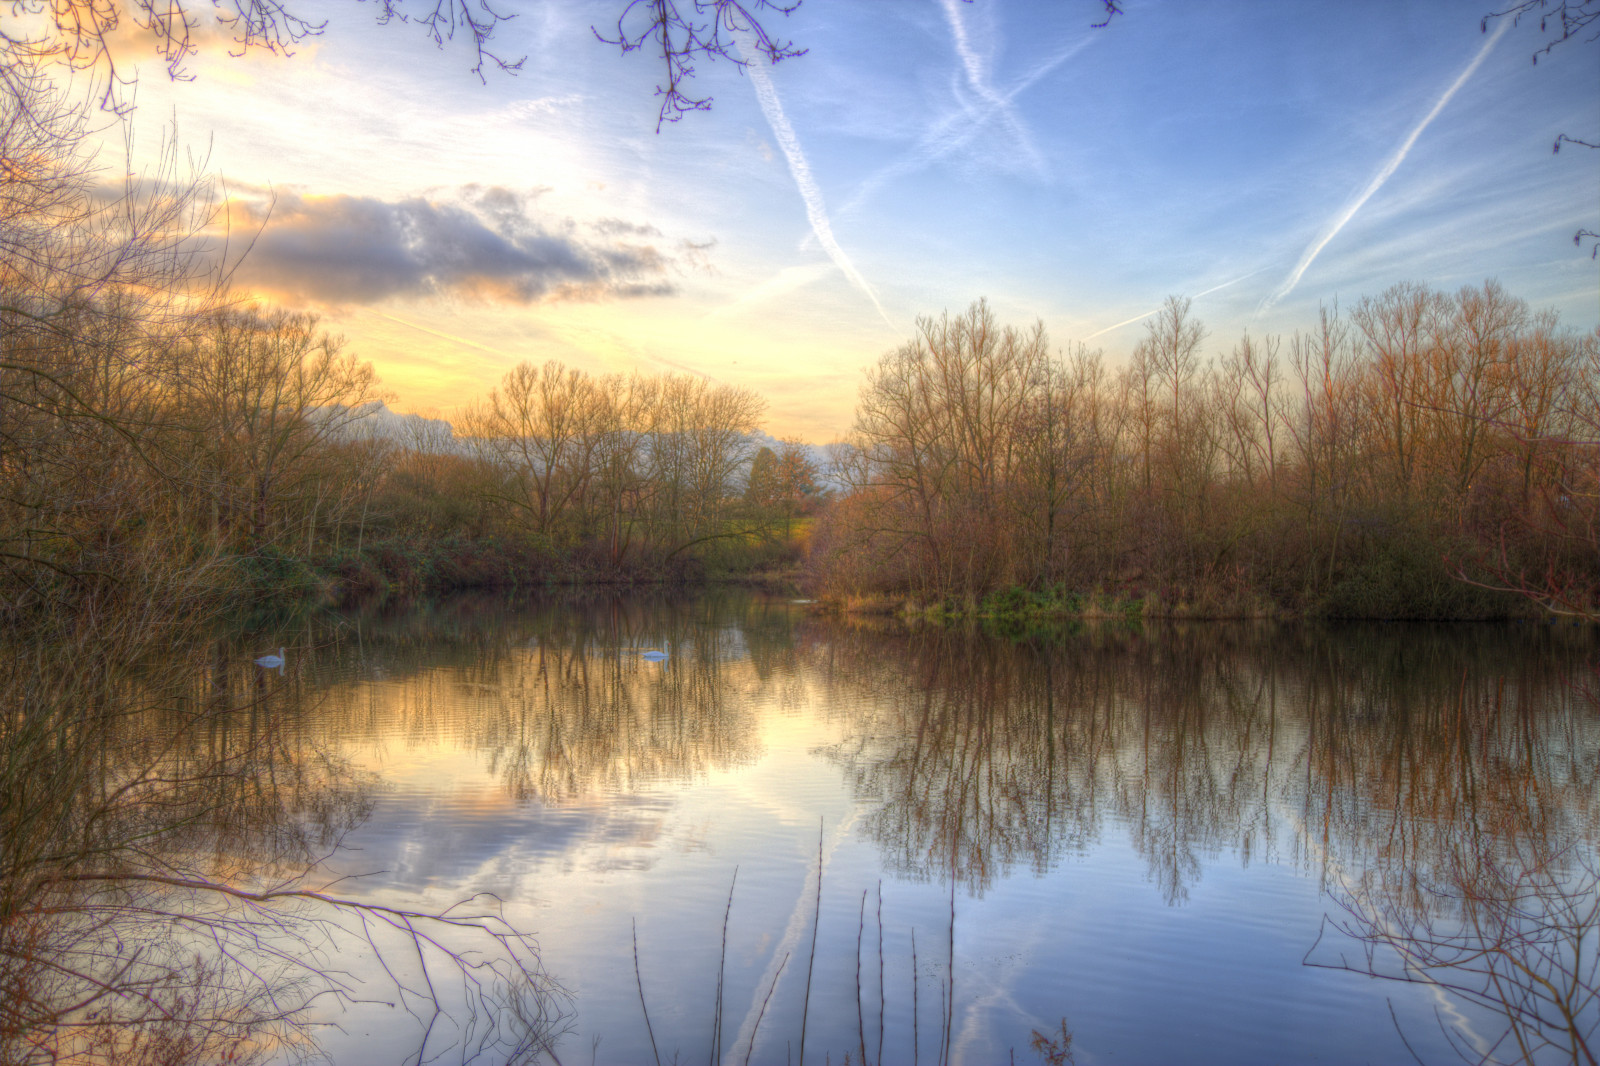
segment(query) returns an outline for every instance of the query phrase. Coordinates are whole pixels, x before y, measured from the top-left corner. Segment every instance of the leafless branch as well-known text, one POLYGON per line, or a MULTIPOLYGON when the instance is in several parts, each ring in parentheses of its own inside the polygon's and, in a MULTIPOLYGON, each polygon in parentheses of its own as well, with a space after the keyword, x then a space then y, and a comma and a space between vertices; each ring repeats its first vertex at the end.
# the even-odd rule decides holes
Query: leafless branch
POLYGON ((772 64, 805 54, 807 50, 771 34, 763 20, 773 14, 787 16, 797 10, 803 0, 784 3, 773 0, 756 0, 752 3, 728 0, 629 0, 617 19, 611 36, 591 27, 598 41, 618 46, 623 54, 638 51, 653 42, 665 66, 665 82, 657 86, 656 95, 662 99, 656 130, 665 122, 678 122, 689 112, 710 110, 711 96, 691 96, 686 87, 695 75, 697 61, 725 60, 742 69, 753 57, 744 53, 747 47, 772 64))
MULTIPOLYGON (((1486 32, 1491 20, 1510 18, 1515 26, 1525 18, 1537 14, 1540 32, 1550 38, 1532 54, 1532 62, 1536 64, 1541 56, 1549 55, 1554 48, 1585 33, 1600 17, 1600 0, 1518 0, 1505 8, 1487 13, 1480 21, 1480 32, 1486 32)), ((1586 40, 1592 42, 1600 37, 1600 29, 1586 40)))

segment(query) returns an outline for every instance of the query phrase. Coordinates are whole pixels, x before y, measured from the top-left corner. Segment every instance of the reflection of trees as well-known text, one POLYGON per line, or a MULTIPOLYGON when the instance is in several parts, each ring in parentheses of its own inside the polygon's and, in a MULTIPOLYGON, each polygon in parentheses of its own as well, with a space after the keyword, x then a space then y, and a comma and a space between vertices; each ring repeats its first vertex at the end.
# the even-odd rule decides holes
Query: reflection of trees
POLYGON ((308 1050, 314 1004, 372 998, 335 960, 341 951, 365 946, 394 967, 395 985, 386 994, 418 1018, 419 1058, 453 1038, 467 1047, 491 1048, 514 1061, 532 1061, 553 1023, 555 1002, 528 941, 493 914, 403 912, 348 902, 316 891, 304 877, 369 810, 368 782, 303 736, 306 701, 299 676, 269 677, 219 643, 209 652, 183 641, 150 663, 151 634, 85 628, 79 636, 46 644, 8 646, 0 667, 0 1062, 95 1061, 162 1064, 249 1059, 308 1050), (431 1034, 442 1002, 406 972, 424 960, 460 976, 447 996, 468 1005, 467 1025, 431 1034))
POLYGON ((352 619, 342 629, 320 636, 330 644, 317 669, 335 679, 317 713, 320 737, 379 732, 418 745, 452 742, 478 750, 515 799, 555 801, 598 792, 628 791, 662 778, 682 779, 750 760, 756 755, 758 703, 795 701, 799 675, 790 607, 740 595, 679 600, 589 594, 518 602, 490 596, 390 616, 352 619), (638 652, 671 643, 671 657, 665 665, 643 661, 638 652))
POLYGON ((937 876, 953 867, 974 892, 1021 862, 1040 870, 1098 835, 1108 814, 1126 826, 1167 900, 1180 901, 1199 873, 1201 856, 1228 848, 1245 858, 1280 855, 1326 874, 1346 866, 1382 870, 1403 881, 1423 876, 1463 834, 1482 833, 1536 796, 1536 814, 1556 840, 1575 841, 1597 820, 1596 724, 1571 706, 1578 648, 1549 629, 1474 631, 1376 628, 1331 633, 1210 626, 1142 634, 1106 632, 1047 647, 1019 646, 945 632, 901 634, 841 633, 817 664, 849 716, 846 740, 830 753, 849 772, 858 791, 882 801, 869 826, 893 867, 913 875, 937 876))

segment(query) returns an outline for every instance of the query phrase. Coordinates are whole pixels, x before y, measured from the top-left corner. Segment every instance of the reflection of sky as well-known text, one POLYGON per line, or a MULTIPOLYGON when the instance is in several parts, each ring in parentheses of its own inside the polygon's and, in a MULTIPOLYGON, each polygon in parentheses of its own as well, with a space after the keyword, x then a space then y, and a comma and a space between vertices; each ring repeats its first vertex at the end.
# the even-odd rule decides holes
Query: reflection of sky
POLYGON ((1575 41, 1533 67, 1537 18, 1496 37, 1479 33, 1480 7, 1452 2, 1296 4, 1134 2, 1104 31, 1088 28, 1100 5, 1041 0, 808 3, 780 27, 811 51, 758 77, 703 63, 700 89, 715 96, 715 110, 654 133, 657 63, 643 53, 624 58, 592 38, 621 0, 527 2, 501 33, 504 52, 529 57, 521 76, 470 77, 462 48, 437 52, 413 24, 377 28, 366 5, 329 6, 330 30, 291 59, 202 57, 193 83, 170 85, 148 74, 139 91, 141 151, 154 151, 158 127, 175 115, 185 144, 210 144, 210 165, 228 178, 240 232, 276 197, 275 216, 239 277, 277 298, 320 308, 397 392, 402 408, 456 407, 484 391, 518 360, 556 358, 592 371, 683 369, 760 391, 772 402, 771 429, 823 440, 846 428, 862 368, 907 336, 914 319, 987 296, 1005 321, 1043 319, 1057 343, 1092 337, 1117 361, 1142 334, 1138 319, 1169 294, 1192 295, 1221 352, 1245 329, 1282 332, 1310 323, 1320 303, 1350 303, 1408 279, 1452 290, 1491 278, 1584 331, 1596 325, 1596 264, 1570 244, 1578 227, 1595 228, 1595 153, 1575 148, 1551 156, 1556 133, 1595 137, 1600 47, 1575 41))
MULTIPOLYGON (((870 830, 880 803, 897 797, 857 791, 843 751, 869 761, 916 745, 890 729, 889 702, 920 702, 907 677, 947 684, 904 638, 882 639, 808 623, 802 653, 758 677, 748 660, 728 660, 700 678, 717 714, 706 735, 718 755, 670 762, 626 746, 585 748, 603 758, 641 757, 643 769, 631 775, 589 773, 589 789, 515 799, 496 769, 490 687, 460 684, 457 666, 408 666, 397 651, 387 680, 330 687, 319 706, 332 731, 346 721, 344 704, 366 708, 369 730, 345 734, 344 752, 383 777, 371 818, 351 836, 334 872, 384 871, 340 889, 366 898, 439 908, 477 891, 502 895, 512 920, 537 934, 546 967, 574 993, 578 1015, 562 1059, 586 1060, 598 1035, 597 1062, 649 1060, 634 974, 632 931, 637 921, 640 969, 661 1054, 697 1058, 706 1050, 729 883, 738 869, 727 939, 724 1061, 741 1062, 767 989, 790 956, 761 1024, 754 1061, 781 1061, 797 1045, 821 829, 823 861, 821 933, 811 994, 808 1049, 839 1057, 857 1046, 856 935, 860 929, 870 1057, 876 1056, 879 894, 881 890, 886 1062, 911 1061, 913 929, 921 1057, 936 1059, 939 1003, 949 950, 951 894, 933 855, 918 876, 885 874, 886 855, 870 830), (777 687, 806 696, 779 709, 777 687), (717 728, 743 738, 730 747, 717 728)), ((1018 860, 955 898, 953 1062, 993 1063, 1066 1017, 1078 1062, 1402 1061, 1386 997, 1424 1059, 1445 1059, 1428 988, 1385 984, 1302 964, 1333 901, 1323 890, 1360 877, 1374 847, 1364 805, 1325 843, 1293 789, 1306 775, 1308 678, 1291 662, 1276 687, 1283 720, 1269 735, 1218 704, 1183 741, 1190 763, 1168 780, 1161 720, 1149 750, 1109 750, 1093 830, 1040 865, 1018 860), (1243 776, 1250 826, 1227 821, 1235 796, 1215 792, 1230 773, 1243 776), (1177 891, 1156 858, 1182 854, 1177 891), (1143 844, 1132 817, 1150 820, 1143 844)), ((1496 676, 1538 656, 1544 631, 1500 646, 1476 628, 1453 651, 1448 634, 1406 644, 1440 667, 1442 703, 1452 704, 1463 676, 1450 657, 1473 659, 1496 676)), ((1368 654, 1340 683, 1402 699, 1402 688, 1381 689, 1384 655, 1407 639, 1384 630, 1373 644, 1345 643, 1334 657, 1368 654)), ((1035 655, 993 644, 971 658, 998 678, 1027 679, 1035 655)), ((530 736, 543 716, 583 716, 605 695, 573 689, 529 710, 530 736)), ((657 669, 630 662, 618 678, 658 694, 673 691, 667 671, 693 669, 682 658, 657 669)), ((1096 655, 1063 646, 1056 676, 1064 692, 1093 669, 1096 655)), ((355 1037, 329 1036, 334 1061, 360 1066, 387 1060, 355 1037)), ((517 651, 484 664, 505 690, 513 672, 536 661, 517 651)), ((959 744, 988 744, 980 728, 1028 721, 1001 713, 971 720, 959 744)), ((1004 778, 1012 743, 1000 737, 994 759, 955 763, 1004 778)), ((1428 700, 1426 678, 1415 662, 1403 678, 1408 698, 1428 700)), ((1321 962, 1360 950, 1329 933, 1318 951, 1321 962)), ((668 742, 689 720, 668 715, 648 719, 668 742)), ((1133 736, 1144 735, 1136 700, 1116 713, 1133 736)), ((1217 674, 1256 692, 1250 662, 1217 674)), ((943 637, 932 657, 946 663, 962 653, 962 641, 943 637)), ((1075 712, 1063 704, 1059 727, 1070 738, 1075 712)), ((1154 658, 1182 659, 1183 643, 1160 649, 1154 658)), ((1384 728, 1361 718, 1345 723, 1353 734, 1363 730, 1384 728)), ((1571 787, 1552 766, 1546 786, 1571 787)), ((357 1016, 350 1033, 370 1032, 371 1020, 357 1016)), ((1570 741, 1593 750, 1587 726, 1570 741)), ((419 664, 431 662, 425 642, 413 647, 419 664)), ((767 618, 762 647, 775 643, 767 618)))

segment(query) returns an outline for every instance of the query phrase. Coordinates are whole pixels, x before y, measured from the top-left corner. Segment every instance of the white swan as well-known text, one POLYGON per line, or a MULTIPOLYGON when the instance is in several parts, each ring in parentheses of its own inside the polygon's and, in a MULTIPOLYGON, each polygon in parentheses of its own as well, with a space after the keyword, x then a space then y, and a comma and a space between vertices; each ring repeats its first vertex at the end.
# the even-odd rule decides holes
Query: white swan
POLYGON ((641 653, 641 658, 653 662, 660 662, 665 661, 669 658, 670 650, 670 640, 664 642, 664 650, 651 649, 641 653))
POLYGON ((276 655, 271 654, 265 655, 254 660, 255 665, 267 669, 281 669, 286 663, 286 651, 285 647, 281 647, 276 655))

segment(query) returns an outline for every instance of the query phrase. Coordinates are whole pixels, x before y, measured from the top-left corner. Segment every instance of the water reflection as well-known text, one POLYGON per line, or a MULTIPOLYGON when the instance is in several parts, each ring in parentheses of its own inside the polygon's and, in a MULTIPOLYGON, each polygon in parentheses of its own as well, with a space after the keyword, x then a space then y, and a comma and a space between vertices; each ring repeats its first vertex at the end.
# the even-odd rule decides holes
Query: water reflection
MULTIPOLYGON (((1344 627, 1191 626, 1139 631, 1113 627, 1023 644, 962 632, 843 625, 753 596, 683 602, 596 596, 517 604, 491 598, 355 617, 301 636, 321 649, 280 694, 317 693, 315 713, 285 712, 315 748, 367 737, 392 764, 465 752, 496 795, 409 792, 385 801, 412 808, 364 831, 367 851, 400 887, 453 883, 451 871, 527 869, 512 853, 588 863, 599 877, 646 876, 661 857, 680 795, 770 757, 776 722, 807 720, 805 748, 844 779, 883 870, 908 882, 956 883, 975 900, 1017 875, 1047 877, 1068 861, 1125 840, 1161 903, 1181 909, 1217 864, 1292 869, 1348 908, 1344 935, 1393 953, 1397 945, 1373 935, 1439 912, 1441 893, 1464 899, 1463 858, 1488 841, 1503 849, 1535 832, 1547 854, 1576 855, 1596 841, 1600 724, 1575 681, 1593 647, 1590 634, 1547 627, 1344 627), (671 643, 670 660, 651 664, 637 651, 671 643)), ((1593 883, 1578 881, 1580 902, 1593 901, 1593 883)), ((522 892, 527 881, 507 874, 506 891, 522 892)), ((1593 1026, 1592 998, 1577 1013, 1593 1026)))
POLYGON ((1572 838, 1563 818, 1554 817, 1538 776, 1515 774, 1505 785, 1511 801, 1489 808, 1486 819, 1472 818, 1471 831, 1448 834, 1427 870, 1399 879, 1366 873, 1343 879, 1333 893, 1340 909, 1331 920, 1333 928, 1363 949, 1353 956, 1311 949, 1308 963, 1425 988, 1439 995, 1438 1025, 1454 1049, 1467 1061, 1595 1063, 1594 1038, 1600 1023, 1600 861, 1593 836, 1572 838), (1488 1024, 1477 1023, 1450 1008, 1453 1000, 1484 1007, 1488 1024))
POLYGON ((425 612, 401 611, 350 618, 343 626, 313 633, 325 650, 318 660, 321 729, 396 739, 412 747, 445 742, 480 752, 510 800, 556 803, 599 794, 627 793, 653 781, 695 778, 711 770, 747 763, 759 753, 757 718, 762 708, 793 703, 797 666, 791 614, 777 605, 740 597, 736 618, 726 602, 713 598, 686 602, 580 596, 525 607, 491 597, 461 599, 425 612), (671 643, 672 654, 666 662, 651 662, 639 652, 671 643))
MULTIPOLYGON (((1120 892, 1114 919, 1136 928, 1193 910, 1208 877, 1285 870, 1335 901, 1340 922, 1309 961, 1382 973, 1507 1011, 1489 1037, 1479 1014, 1454 1031, 1471 1052, 1582 1046, 1596 1027, 1593 857, 1600 823, 1600 717, 1575 683, 1595 649, 1591 634, 1545 627, 1111 627, 1022 644, 964 632, 849 625, 763 598, 732 593, 692 600, 607 596, 455 599, 304 622, 278 632, 181 645, 161 668, 128 669, 73 690, 72 746, 34 761, 43 789, 6 777, 5 989, 46 1005, 7 1032, 47 1031, 118 958, 105 944, 139 945, 145 984, 173 971, 190 942, 164 937, 161 918, 181 909, 197 931, 251 927, 253 900, 207 911, 207 892, 151 882, 152 871, 180 871, 255 889, 382 870, 345 886, 366 906, 410 906, 491 889, 526 909, 542 892, 548 925, 577 928, 563 966, 604 972, 579 989, 578 1009, 594 1033, 639 1028, 625 921, 638 915, 647 961, 663 951, 680 966, 717 946, 670 925, 685 913, 714 928, 733 866, 741 866, 727 981, 773 999, 760 1044, 748 1024, 739 1046, 781 1058, 798 1025, 801 971, 778 961, 814 926, 807 876, 817 860, 817 814, 831 818, 821 952, 856 959, 866 888, 888 873, 889 988, 913 985, 900 925, 922 924, 924 993, 951 978, 925 947, 947 933, 945 891, 956 885, 962 922, 993 936, 983 907, 1013 882, 1051 879, 1125 849, 1152 890, 1120 892), (102 959, 67 978, 42 977, 38 959, 102 959), (251 649, 290 647, 282 673, 255 669, 251 649), (1514 975, 1531 971, 1570 990, 1556 998, 1514 975), (844 861, 850 841, 870 846, 871 869, 844 861), (926 885, 937 906, 924 908, 895 885, 926 885), (679 851, 716 858, 663 871, 679 851), (1537 963, 1513 962, 1512 946, 1537 945, 1537 963), (748 911, 762 928, 742 935, 736 923, 748 911), (671 644, 665 663, 638 653, 671 644)), ((949 957, 985 1003, 1007 1003, 1006 981, 1029 981, 1044 990, 988 1045, 952 1030, 955 1005, 924 1002, 923 1043, 1003 1055, 1068 1012, 1080 1055, 1123 1052, 1151 1008, 1128 988, 1134 1024, 1106 1035, 1101 1019, 1064 1001, 1090 994, 1055 947, 1024 964, 950 939, 949 957)), ((216 1002, 171 1032, 209 1033, 196 1048, 273 1051, 294 1045, 319 1007, 371 995, 314 980, 281 951, 252 984, 205 977, 208 988, 273 990, 278 1017, 253 1000, 216 1002)), ((550 981, 512 929, 510 963, 490 980, 550 994, 502 997, 476 1037, 424 1035, 423 1051, 482 1039, 532 1059, 560 1020, 550 981)), ((1192 984, 1259 978, 1217 966, 1218 945, 1200 936, 1094 956, 1102 969, 1157 967, 1192 984)), ((1256 1001, 1229 1023, 1270 1045, 1293 1038, 1256 1001)), ((1271 934, 1292 942, 1295 967, 1318 931, 1287 908, 1271 934)), ((425 1033, 436 1019, 403 974, 400 997, 425 1033)), ((195 1004, 192 980, 160 1002, 171 1019, 195 1004)), ((20 679, 5 691, 12 722, 31 722, 20 679)), ((879 1002, 879 1021, 909 1031, 908 1011, 879 1002)), ((141 1032, 139 1016, 127 1013, 91 1032, 141 1032)), ((309 926, 286 923, 274 934, 304 945, 309 926)), ((660 1004, 663 1019, 695 1014, 688 1001, 660 1004)), ((857 1006, 825 999, 854 1032, 857 1006)), ((1216 1057, 1251 1058, 1236 1045, 1216 1057)))
POLYGON ((1295 863, 1327 880, 1338 870, 1361 869, 1410 886, 1444 862, 1463 837, 1494 836, 1531 810, 1556 847, 1591 840, 1597 825, 1600 729, 1572 681, 1582 657, 1562 636, 1537 627, 1515 630, 1371 627, 1339 632, 1212 626, 1149 633, 1112 630, 1054 645, 1022 646, 948 633, 849 633, 832 642, 818 666, 839 706, 851 708, 846 738, 828 753, 874 806, 868 822, 889 867, 922 878, 956 874, 975 895, 1021 864, 1040 873, 1114 826, 1124 826, 1168 904, 1183 903, 1206 858, 1223 852, 1295 863))
POLYGON ((376 986, 342 966, 343 954, 360 950, 384 961, 390 1003, 417 1019, 409 1061, 422 1061, 452 1046, 520 1062, 540 1056, 560 1021, 559 991, 543 976, 531 941, 485 905, 446 914, 339 899, 312 878, 318 863, 370 817, 375 776, 355 769, 315 725, 320 700, 302 670, 269 676, 233 640, 208 638, 178 627, 154 633, 118 616, 102 630, 89 625, 62 641, 8 645, 0 663, 0 1061, 150 1064, 256 1061, 315 1054, 314 1033, 325 1005, 370 1002, 376 986), (425 965, 457 974, 460 986, 441 997, 415 972, 425 965), (465 1021, 441 1026, 445 1011, 465 1005, 465 1021))

